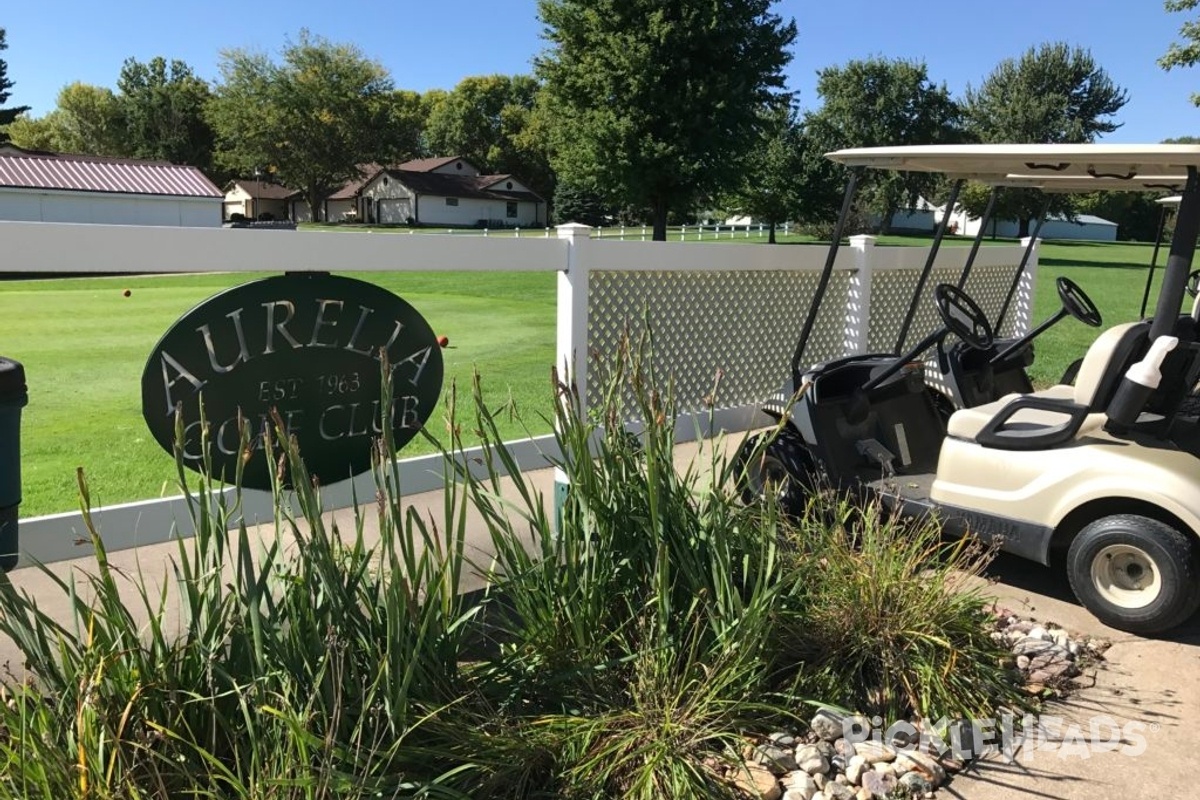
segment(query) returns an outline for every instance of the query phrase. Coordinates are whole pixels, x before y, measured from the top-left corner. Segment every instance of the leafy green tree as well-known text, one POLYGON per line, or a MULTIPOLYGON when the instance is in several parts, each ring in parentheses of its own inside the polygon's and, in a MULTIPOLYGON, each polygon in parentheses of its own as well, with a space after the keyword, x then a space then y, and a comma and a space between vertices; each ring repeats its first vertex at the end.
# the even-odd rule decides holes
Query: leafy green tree
POLYGON ((997 65, 978 90, 968 87, 963 105, 968 128, 984 142, 1037 143, 1085 143, 1118 129, 1121 125, 1111 119, 1129 100, 1126 91, 1115 84, 1104 69, 1097 64, 1090 51, 1059 42, 1044 44, 1031 48, 1018 59, 1006 59, 997 65))
POLYGON ((131 58, 124 62, 118 79, 119 99, 125 122, 125 150, 133 157, 163 160, 210 169, 213 161, 214 134, 205 116, 206 107, 212 96, 208 84, 197 76, 185 62, 155 57, 145 64, 131 58))
POLYGON ((1159 221, 1162 211, 1161 205, 1155 202, 1154 196, 1143 192, 1098 192, 1075 197, 1075 211, 1090 214, 1118 223, 1118 238, 1122 240, 1147 241, 1154 241, 1157 234, 1159 221))
POLYGON ((23 113, 11 123, 0 128, 0 143, 8 142, 19 147, 31 150, 55 151, 59 149, 57 143, 57 130, 51 118, 53 112, 43 117, 35 118, 23 113))
POLYGON ((529 135, 530 128, 537 125, 534 108, 540 87, 534 77, 523 75, 510 76, 493 75, 464 78, 451 92, 433 95, 425 134, 427 147, 436 155, 462 155, 487 172, 512 174, 530 183, 538 191, 549 197, 553 184, 544 138, 529 135))
POLYGON ((389 126, 396 108, 392 82, 383 65, 368 59, 353 45, 335 44, 302 30, 299 40, 284 47, 278 64, 265 55, 241 50, 224 51, 220 63, 221 81, 215 88, 207 117, 217 136, 217 163, 245 175, 257 168, 271 172, 281 183, 300 189, 314 216, 323 197, 346 180, 361 176, 361 164, 388 160, 397 151, 396 132, 389 126))
POLYGON ((19 117, 6 129, 14 145, 30 149, 109 156, 129 155, 124 149, 124 124, 121 106, 116 96, 107 88, 76 82, 64 87, 58 94, 56 108, 41 118, 19 117))
MULTIPOLYGON (((977 90, 968 86, 964 103, 964 113, 968 130, 981 141, 999 143, 1086 143, 1121 126, 1112 119, 1128 100, 1126 91, 1115 84, 1104 69, 1098 65, 1088 50, 1061 43, 1045 43, 1027 50, 1019 59, 1006 59, 997 66, 977 90)), ((1002 191, 1002 206, 997 206, 998 218, 1018 218, 1020 225, 1020 236, 1028 235, 1029 224, 1049 198, 1049 213, 1071 215, 1073 207, 1070 195, 1047 195, 1035 190, 1014 191, 1002 191)), ((970 214, 982 213, 980 208, 966 204, 970 214)))
MULTIPOLYGON (((0 58, 0 144, 7 140, 7 136, 3 127, 13 122, 19 116, 28 110, 29 106, 18 106, 5 109, 2 105, 7 102, 11 94, 9 90, 14 86, 14 82, 7 78, 7 63, 0 58)), ((0 28, 0 51, 7 49, 6 38, 6 32, 4 28, 0 28)))
POLYGON ((764 108, 759 142, 743 162, 742 183, 730 198, 730 207, 769 225, 769 243, 776 243, 776 225, 799 217, 803 214, 805 202, 810 195, 807 187, 796 178, 803 172, 806 142, 798 113, 792 107, 764 108))
MULTIPOLYGON (((1174 42, 1170 44, 1167 51, 1158 61, 1159 65, 1168 71, 1176 67, 1192 67, 1200 60, 1200 20, 1192 19, 1182 23, 1179 31, 1185 42, 1174 42)), ((1200 0, 1164 0, 1164 7, 1168 12, 1177 13, 1195 10, 1200 4, 1200 0)), ((1194 104, 1200 105, 1200 93, 1194 93, 1190 96, 1194 104)))
MULTIPOLYGON (((851 147, 948 143, 963 141, 959 107, 952 99, 945 85, 935 85, 929 80, 926 66, 923 62, 875 57, 863 60, 854 60, 841 67, 829 67, 818 72, 817 91, 823 102, 821 108, 807 116, 806 127, 813 142, 822 152, 851 147)), ((880 170, 864 172, 860 187, 860 202, 879 214, 885 230, 898 207, 914 204, 918 196, 931 194, 938 185, 938 178, 926 173, 898 173, 880 170)))
POLYGON ((384 100, 387 118, 386 125, 389 133, 384 142, 390 149, 381 160, 386 163, 399 162, 429 154, 424 144, 424 134, 428 117, 428 109, 420 93, 409 90, 396 89, 384 100))
POLYGON ((516 111, 532 109, 538 88, 533 78, 526 76, 491 75, 465 78, 451 91, 440 96, 430 111, 426 131, 426 141, 432 152, 439 155, 461 155, 487 171, 501 171, 505 169, 509 154, 506 140, 514 131, 510 128, 516 111))
POLYGON ((553 197, 554 217, 558 224, 577 223, 597 227, 605 225, 607 217, 612 215, 612 211, 603 200, 602 193, 595 188, 560 180, 556 186, 553 197))
POLYGON ((652 213, 655 240, 665 240, 668 213, 737 183, 741 157, 756 141, 761 107, 786 100, 782 70, 791 58, 788 48, 796 37, 796 25, 770 12, 772 0, 539 0, 538 9, 551 49, 535 61, 535 74, 542 80, 546 118, 550 122, 551 164, 561 180, 603 187, 615 204, 647 207, 652 213))

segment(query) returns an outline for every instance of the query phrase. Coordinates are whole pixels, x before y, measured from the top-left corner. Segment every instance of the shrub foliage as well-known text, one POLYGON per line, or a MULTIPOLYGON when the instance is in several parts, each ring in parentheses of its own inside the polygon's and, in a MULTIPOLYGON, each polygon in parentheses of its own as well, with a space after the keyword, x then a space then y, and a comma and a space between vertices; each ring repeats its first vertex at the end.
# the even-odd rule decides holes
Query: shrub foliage
MULTIPOLYGON (((406 507, 390 441, 378 443, 375 499, 360 504, 349 530, 329 520, 293 440, 266 441, 264 456, 280 463, 274 530, 251 532, 239 518, 240 494, 225 495, 205 481, 191 510, 197 534, 183 540, 165 572, 124 574, 107 561, 102 535, 89 522, 95 568, 69 578, 43 567, 70 604, 69 619, 56 619, 6 580, 0 586, 0 628, 21 650, 28 672, 9 676, 0 708, 0 796, 53 798, 634 797, 735 797, 740 792, 729 778, 749 740, 799 721, 819 701, 877 713, 969 716, 1020 703, 1013 678, 989 636, 984 596, 963 586, 963 575, 978 574, 987 556, 965 544, 945 544, 931 525, 904 525, 820 494, 801 520, 785 520, 774 505, 742 506, 721 441, 682 469, 676 467, 674 404, 638 346, 626 346, 607 376, 607 402, 585 415, 571 386, 555 380, 558 463, 571 488, 557 511, 521 476, 500 432, 475 380, 469 413, 459 414, 450 392, 444 514, 435 522, 406 507), (483 552, 467 544, 468 514, 481 517, 491 540, 483 552), (461 425, 470 425, 486 445, 478 458, 463 455, 461 425)), ((86 518, 87 484, 79 484, 86 518)))

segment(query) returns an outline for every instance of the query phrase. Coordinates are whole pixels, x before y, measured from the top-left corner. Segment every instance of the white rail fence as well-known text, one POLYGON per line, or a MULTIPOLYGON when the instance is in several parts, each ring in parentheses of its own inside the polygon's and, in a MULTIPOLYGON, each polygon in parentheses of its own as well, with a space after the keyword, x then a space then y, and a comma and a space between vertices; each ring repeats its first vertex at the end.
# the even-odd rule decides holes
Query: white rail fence
MULTIPOLYGON (((763 421, 758 409, 788 378, 791 358, 827 252, 824 245, 732 247, 726 244, 624 241, 593 238, 587 226, 561 225, 554 238, 528 238, 366 235, 356 232, 301 231, 297 232, 0 222, 0 272, 88 273, 322 271, 558 272, 556 361, 570 366, 583 397, 595 399, 597 389, 588 379, 593 356, 610 355, 626 330, 651 325, 657 372, 672 379, 682 421, 678 428, 683 437, 745 430, 763 421)), ((913 247, 876 247, 873 237, 860 236, 841 249, 805 358, 810 362, 862 351, 890 352, 928 249, 913 247)), ((108 506, 92 512, 111 551, 191 534, 187 497, 174 497, 108 506)), ((48 562, 81 556, 78 540, 84 528, 78 512, 20 520, 22 562, 48 562)), ((982 247, 965 289, 995 318, 1021 261, 1020 246, 982 247)), ((910 343, 937 324, 932 299, 934 284, 958 280, 968 248, 947 246, 938 255, 908 339, 910 343)), ((404 491, 409 494, 441 488, 442 474, 440 455, 403 459, 404 491)), ((1029 329, 1037 259, 1035 248, 1003 329, 1008 335, 1029 329)), ((354 497, 373 497, 371 478, 367 475, 322 489, 327 509, 347 507, 354 497)), ((512 444, 522 470, 547 466, 554 442, 548 435, 512 444)), ((248 524, 271 519, 271 498, 263 492, 244 491, 242 513, 248 524)), ((36 375, 30 375, 31 405, 37 402, 36 375)))
MULTIPOLYGON (((769 227, 762 223, 742 223, 738 224, 700 224, 673 226, 667 228, 667 241, 704 241, 738 239, 765 239, 769 237, 769 227)), ((524 228, 517 226, 510 228, 381 228, 349 229, 358 232, 373 233, 377 232, 414 234, 513 238, 530 237, 553 238, 556 228, 524 228)), ((591 238, 637 241, 652 241, 653 227, 645 225, 615 225, 591 228, 591 238)), ((792 228, 790 221, 777 225, 776 232, 778 237, 790 236, 792 228)))

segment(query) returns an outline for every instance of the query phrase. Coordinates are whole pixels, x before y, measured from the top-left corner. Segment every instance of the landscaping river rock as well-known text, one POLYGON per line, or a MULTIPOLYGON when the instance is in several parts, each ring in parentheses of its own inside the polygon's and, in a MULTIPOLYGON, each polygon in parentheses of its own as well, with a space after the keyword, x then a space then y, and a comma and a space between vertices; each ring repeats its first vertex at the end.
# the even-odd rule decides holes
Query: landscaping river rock
MULTIPOLYGON (((980 756, 998 749, 987 741, 977 741, 978 733, 968 720, 953 721, 942 730, 926 730, 923 720, 915 719, 884 728, 882 719, 821 709, 809 722, 807 735, 799 736, 791 732, 778 732, 746 749, 744 767, 730 777, 746 797, 762 800, 874 800, 935 797, 936 790, 980 756)), ((1073 637, 1063 629, 1022 619, 1004 609, 997 609, 993 638, 1007 646, 1027 692, 1038 697, 1051 697, 1068 691, 1087 665, 1100 661, 1107 642, 1073 637)))

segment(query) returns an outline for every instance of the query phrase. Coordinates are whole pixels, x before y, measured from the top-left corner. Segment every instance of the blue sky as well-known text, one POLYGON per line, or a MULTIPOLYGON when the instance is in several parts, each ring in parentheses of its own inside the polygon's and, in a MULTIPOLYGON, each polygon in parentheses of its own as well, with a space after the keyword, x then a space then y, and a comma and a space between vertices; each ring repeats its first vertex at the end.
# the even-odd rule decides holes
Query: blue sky
MULTIPOLYGON (((335 41, 353 43, 389 69, 398 87, 421 91, 451 87, 466 75, 530 72, 532 59, 544 46, 534 0, 454 0, 339 3, 292 0, 288 2, 197 3, 130 0, 68 0, 47 4, 9 0, 0 9, 0 27, 6 28, 9 49, 2 54, 15 85, 9 104, 31 105, 37 115, 52 109, 58 89, 75 80, 113 87, 125 57, 147 60, 157 55, 185 60, 205 79, 215 79, 221 49, 248 48, 274 52, 303 27, 335 41)), ((946 83, 956 96, 969 84, 978 85, 1001 59, 1017 56, 1033 44, 1059 40, 1088 48, 1114 80, 1129 91, 1130 101, 1118 117, 1125 124, 1107 142, 1154 142, 1170 136, 1200 135, 1200 111, 1188 99, 1200 86, 1200 68, 1163 72, 1156 63, 1187 15, 1165 13, 1159 1, 1111 3, 1079 0, 1046 0, 1032 4, 961 3, 924 5, 866 0, 781 0, 775 12, 795 19, 800 31, 786 75, 803 108, 818 106, 814 74, 821 68, 872 55, 925 60, 932 80, 946 83)))

